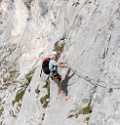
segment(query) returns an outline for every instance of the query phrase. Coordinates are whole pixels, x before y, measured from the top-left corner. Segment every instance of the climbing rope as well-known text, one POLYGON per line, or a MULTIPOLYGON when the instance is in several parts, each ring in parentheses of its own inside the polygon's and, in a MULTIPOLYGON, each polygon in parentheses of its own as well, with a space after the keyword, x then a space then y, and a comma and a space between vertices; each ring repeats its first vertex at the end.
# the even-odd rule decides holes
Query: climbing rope
POLYGON ((65 85, 67 84, 60 84, 63 86, 70 86, 76 83, 80 78, 79 76, 77 79, 70 84, 65 85))
MULTIPOLYGON (((94 79, 91 79, 87 76, 85 76, 80 73, 79 73, 75 70, 71 69, 76 75, 87 81, 91 84, 97 87, 98 86, 103 87, 101 88, 105 88, 107 87, 97 84, 97 85, 91 81, 94 79)), ((99 81, 98 80, 98 82, 99 82, 99 81)))
MULTIPOLYGON (((82 75, 81 73, 71 68, 71 69, 73 72, 74 73, 78 76, 80 77, 78 78, 81 78, 85 80, 96 87, 99 87, 97 86, 101 87, 105 89, 107 88, 108 90, 108 88, 100 84, 97 84, 101 82, 104 83, 106 82, 98 80, 93 80, 96 81, 96 84, 91 81, 94 79, 92 79, 87 76, 82 75)), ((109 92, 112 92, 114 88, 115 89, 120 89, 120 87, 115 87, 117 88, 112 87, 110 89, 109 87, 109 92)))

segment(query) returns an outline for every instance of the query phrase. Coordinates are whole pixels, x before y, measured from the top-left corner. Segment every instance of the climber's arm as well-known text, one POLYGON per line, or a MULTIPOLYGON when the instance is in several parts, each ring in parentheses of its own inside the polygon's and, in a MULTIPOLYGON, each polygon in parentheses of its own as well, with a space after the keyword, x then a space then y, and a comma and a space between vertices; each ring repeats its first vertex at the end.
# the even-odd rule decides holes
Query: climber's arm
POLYGON ((68 66, 66 62, 61 62, 57 64, 58 67, 63 68, 70 68, 70 66, 68 66))

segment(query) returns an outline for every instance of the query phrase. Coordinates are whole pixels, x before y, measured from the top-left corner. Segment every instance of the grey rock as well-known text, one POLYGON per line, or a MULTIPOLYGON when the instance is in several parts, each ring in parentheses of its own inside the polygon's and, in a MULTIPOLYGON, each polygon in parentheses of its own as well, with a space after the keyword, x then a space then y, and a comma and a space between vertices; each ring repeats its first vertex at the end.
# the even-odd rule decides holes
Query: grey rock
POLYGON ((88 125, 119 125, 120 121, 120 83, 120 55, 120 7, 119 0, 88 0, 34 0, 1 0, 0 3, 0 25, 0 90, 0 124, 5 125, 88 125), (66 44, 58 61, 66 61, 71 66, 72 70, 64 69, 58 69, 63 78, 67 74, 71 75, 74 71, 78 72, 73 77, 66 81, 67 86, 63 85, 63 89, 70 95, 69 99, 65 101, 61 94, 57 94, 57 86, 52 80, 50 84, 50 97, 45 81, 48 77, 44 74, 40 75, 42 59, 46 56, 48 56, 53 49, 56 42, 58 42, 59 47, 64 43, 66 44), (74 116, 77 112, 77 117, 68 118, 68 116, 74 116), (87 113, 83 113, 88 111, 90 107, 92 111, 87 113))

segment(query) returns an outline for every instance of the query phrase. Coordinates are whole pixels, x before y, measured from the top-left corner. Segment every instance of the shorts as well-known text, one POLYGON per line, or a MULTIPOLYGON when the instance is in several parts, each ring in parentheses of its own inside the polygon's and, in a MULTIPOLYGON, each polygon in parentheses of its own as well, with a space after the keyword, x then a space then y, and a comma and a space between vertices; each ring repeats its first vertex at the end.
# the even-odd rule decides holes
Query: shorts
POLYGON ((60 85, 61 79, 61 75, 57 74, 58 75, 51 76, 51 78, 59 87, 60 85))

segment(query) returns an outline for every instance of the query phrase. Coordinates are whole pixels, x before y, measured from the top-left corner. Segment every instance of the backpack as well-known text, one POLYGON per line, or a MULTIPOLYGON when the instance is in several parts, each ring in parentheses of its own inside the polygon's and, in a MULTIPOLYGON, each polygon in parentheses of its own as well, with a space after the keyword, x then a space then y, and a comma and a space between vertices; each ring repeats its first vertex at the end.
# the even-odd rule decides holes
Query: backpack
MULTIPOLYGON (((50 73, 49 66, 50 58, 47 57, 43 59, 42 67, 40 75, 41 78, 42 72, 42 71, 47 75, 51 74, 50 73)), ((54 71, 52 72, 57 72, 55 71, 54 71)))
POLYGON ((43 59, 42 68, 43 72, 48 75, 50 74, 49 66, 50 58, 47 57, 43 59))
MULTIPOLYGON (((42 67, 40 75, 41 78, 42 73, 42 69, 44 73, 48 75, 50 74, 49 66, 50 58, 47 57, 43 59, 42 67)), ((46 80, 47 85, 49 82, 49 75, 47 79, 46 80)))

